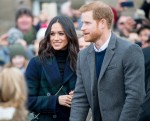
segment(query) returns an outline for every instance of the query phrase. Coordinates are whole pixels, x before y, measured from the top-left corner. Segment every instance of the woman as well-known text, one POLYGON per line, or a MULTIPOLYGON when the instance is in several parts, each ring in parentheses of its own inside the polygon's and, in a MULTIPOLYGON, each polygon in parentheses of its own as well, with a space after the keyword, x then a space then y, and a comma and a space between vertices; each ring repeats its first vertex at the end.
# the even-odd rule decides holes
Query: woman
POLYGON ((57 16, 52 19, 47 29, 45 34, 45 38, 40 42, 38 56, 31 59, 27 67, 26 74, 25 73, 29 91, 28 109, 29 107, 30 112, 33 112, 38 115, 38 119, 41 121, 69 121, 70 109, 73 93, 76 81, 76 68, 77 54, 79 50, 78 40, 77 37, 73 23, 70 19, 64 16, 57 16))
POLYGON ((27 96, 27 90, 26 85, 23 74, 20 71, 20 70, 14 67, 5 67, 0 74, 0 121, 27 121, 27 111, 25 107, 27 96))

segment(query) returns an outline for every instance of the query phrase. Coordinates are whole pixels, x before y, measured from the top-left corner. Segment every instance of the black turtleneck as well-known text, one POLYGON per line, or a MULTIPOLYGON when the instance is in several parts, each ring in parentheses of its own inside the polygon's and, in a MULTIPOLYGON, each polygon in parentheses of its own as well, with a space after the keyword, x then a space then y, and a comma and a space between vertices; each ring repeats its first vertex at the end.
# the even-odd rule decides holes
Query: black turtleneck
POLYGON ((61 76, 63 79, 64 73, 64 71, 67 58, 68 54, 68 49, 64 50, 61 50, 55 51, 55 55, 58 65, 61 76))

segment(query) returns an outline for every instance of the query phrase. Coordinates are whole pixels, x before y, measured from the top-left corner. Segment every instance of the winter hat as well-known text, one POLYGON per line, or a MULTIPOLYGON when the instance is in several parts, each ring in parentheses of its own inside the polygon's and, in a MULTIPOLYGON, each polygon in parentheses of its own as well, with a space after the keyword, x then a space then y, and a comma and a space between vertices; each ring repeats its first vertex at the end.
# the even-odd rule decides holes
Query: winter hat
POLYGON ((10 51, 10 59, 11 59, 17 55, 21 55, 25 57, 26 58, 27 58, 27 54, 25 48, 19 43, 15 43, 17 44, 12 45, 9 47, 10 51))
POLYGON ((27 15, 31 17, 32 19, 33 17, 33 15, 30 9, 26 7, 21 7, 23 8, 19 8, 16 13, 16 21, 17 21, 19 17, 23 15, 27 15))
POLYGON ((134 19, 145 19, 145 12, 141 9, 137 9, 135 13, 134 14, 134 19))

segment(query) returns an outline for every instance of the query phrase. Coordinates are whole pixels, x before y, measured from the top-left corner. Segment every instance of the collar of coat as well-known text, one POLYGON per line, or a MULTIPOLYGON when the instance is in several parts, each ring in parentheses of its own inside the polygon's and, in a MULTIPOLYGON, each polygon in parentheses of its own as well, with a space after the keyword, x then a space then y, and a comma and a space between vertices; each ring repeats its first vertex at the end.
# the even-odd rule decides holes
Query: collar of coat
POLYGON ((56 90, 51 92, 55 92, 53 93, 57 92, 62 85, 72 85, 72 87, 74 87, 76 79, 76 73, 71 70, 69 61, 67 59, 64 70, 64 75, 62 79, 57 62, 55 57, 47 59, 45 63, 44 63, 42 67, 45 75, 50 85, 49 85, 51 89, 56 90))

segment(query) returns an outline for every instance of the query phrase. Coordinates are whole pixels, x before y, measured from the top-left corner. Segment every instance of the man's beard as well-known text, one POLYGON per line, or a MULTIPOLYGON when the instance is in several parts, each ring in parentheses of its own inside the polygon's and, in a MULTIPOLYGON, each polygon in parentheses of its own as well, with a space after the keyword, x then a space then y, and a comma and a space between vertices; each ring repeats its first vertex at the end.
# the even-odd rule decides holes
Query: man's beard
POLYGON ((100 40, 101 35, 100 31, 97 29, 96 31, 89 34, 88 37, 89 35, 88 39, 85 39, 86 42, 96 42, 99 38, 100 40))

